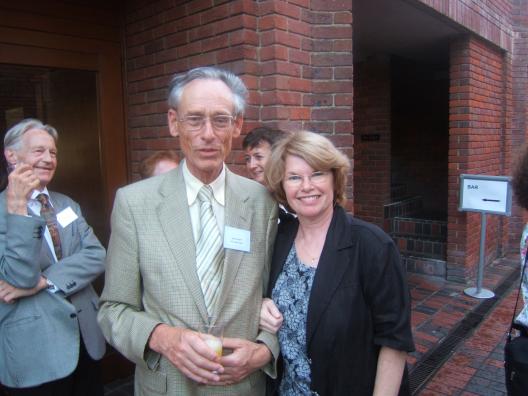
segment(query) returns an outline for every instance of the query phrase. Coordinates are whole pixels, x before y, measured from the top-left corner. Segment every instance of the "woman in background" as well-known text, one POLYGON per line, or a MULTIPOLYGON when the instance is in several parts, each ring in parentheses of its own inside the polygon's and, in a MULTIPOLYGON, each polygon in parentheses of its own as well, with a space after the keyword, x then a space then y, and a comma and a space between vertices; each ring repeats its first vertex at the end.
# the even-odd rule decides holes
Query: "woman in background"
MULTIPOLYGON (((376 226, 357 219, 346 213, 342 206, 344 202, 349 161, 327 138, 311 132, 297 132, 284 138, 275 145, 265 175, 267 185, 277 200, 298 217, 280 223, 273 256, 269 290, 273 300, 266 300, 261 313, 261 327, 269 331, 277 331, 283 316, 284 320, 278 333, 282 357, 282 370, 274 386, 274 391, 281 395, 397 395, 400 391, 407 352, 414 350, 410 321, 410 298, 398 250, 389 236, 376 226)), ((409 393, 402 387, 402 394, 409 393)))
POLYGON ((169 150, 165 151, 160 151, 156 152, 143 160, 139 166, 139 172, 142 179, 145 179, 153 176, 157 176, 167 172, 177 167, 179 163, 179 158, 175 151, 169 150))

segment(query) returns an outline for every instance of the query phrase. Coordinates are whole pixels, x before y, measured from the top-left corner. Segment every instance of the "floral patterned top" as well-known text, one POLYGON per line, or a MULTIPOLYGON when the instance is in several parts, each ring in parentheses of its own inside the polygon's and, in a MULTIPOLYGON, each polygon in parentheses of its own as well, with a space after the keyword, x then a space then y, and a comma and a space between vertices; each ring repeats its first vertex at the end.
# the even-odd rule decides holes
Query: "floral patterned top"
POLYGON ((284 373, 279 390, 279 394, 291 396, 304 395, 311 395, 310 385, 311 381, 310 363, 306 353, 306 323, 309 298, 316 270, 302 263, 299 259, 293 244, 281 273, 278 278, 272 293, 272 298, 278 308, 282 312, 284 320, 278 334, 279 343, 284 362, 284 373))
MULTIPOLYGON (((516 318, 516 322, 528 328, 528 268, 527 268, 524 275, 521 288, 524 302, 524 306, 522 310, 516 318)), ((526 224, 523 231, 521 239, 520 248, 520 252, 521 272, 522 274, 522 269, 525 264, 525 259, 528 248, 528 224, 526 224)))

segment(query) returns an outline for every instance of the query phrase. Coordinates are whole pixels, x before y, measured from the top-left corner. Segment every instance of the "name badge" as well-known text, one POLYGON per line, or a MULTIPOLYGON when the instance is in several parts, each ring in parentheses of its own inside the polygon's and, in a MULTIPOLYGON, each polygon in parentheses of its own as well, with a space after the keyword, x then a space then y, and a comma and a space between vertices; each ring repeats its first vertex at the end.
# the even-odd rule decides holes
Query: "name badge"
POLYGON ((224 248, 242 251, 246 252, 250 252, 250 231, 248 230, 241 229, 228 226, 225 226, 224 233, 224 248))
POLYGON ((56 215, 58 223, 64 228, 70 224, 78 218, 77 214, 73 211, 71 207, 67 207, 67 208, 63 210, 56 215))

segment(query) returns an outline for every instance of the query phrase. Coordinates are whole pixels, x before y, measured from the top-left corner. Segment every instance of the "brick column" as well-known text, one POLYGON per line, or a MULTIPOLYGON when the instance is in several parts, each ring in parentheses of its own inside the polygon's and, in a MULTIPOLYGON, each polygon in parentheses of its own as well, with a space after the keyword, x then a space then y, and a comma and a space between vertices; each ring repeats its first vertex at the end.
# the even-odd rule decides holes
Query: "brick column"
MULTIPOLYGON (((473 37, 465 37, 452 41, 450 48, 450 95, 449 136, 448 223, 447 280, 465 281, 474 276, 479 260, 481 214, 458 211, 459 199, 459 174, 501 175, 504 171, 505 137, 504 120, 505 88, 503 54, 493 46, 473 37)), ((488 215, 486 243, 486 263, 500 255, 501 239, 500 218, 496 215, 488 215)))
MULTIPOLYGON (((311 62, 311 69, 306 71, 312 81, 312 92, 303 98, 304 103, 312 108, 311 122, 306 125, 307 128, 327 135, 337 147, 347 154, 353 166, 353 147, 354 143, 353 126, 353 88, 352 23, 352 0, 311 0, 310 4, 311 10, 307 20, 311 24, 313 41, 310 48, 311 62)), ((353 168, 351 167, 347 191, 348 201, 346 207, 349 211, 353 211, 354 203, 352 178, 353 168)))
MULTIPOLYGON (((127 116, 132 179, 137 178, 136 168, 139 161, 155 150, 172 148, 179 149, 177 141, 169 136, 166 121, 166 87, 172 75, 196 66, 215 65, 225 67, 240 75, 248 87, 250 94, 243 133, 258 125, 278 126, 287 130, 307 129, 326 134, 352 158, 352 70, 352 1, 299 0, 295 1, 275 0, 260 1, 244 0, 217 3, 210 1, 182 1, 175 4, 162 0, 147 2, 133 0, 125 4, 126 95, 128 99, 127 116)), ((232 156, 227 161, 232 169, 241 174, 245 174, 240 147, 241 138, 234 143, 232 156)))
MULTIPOLYGON (((280 1, 267 1, 260 3, 258 24, 260 37, 259 57, 261 62, 259 92, 255 92, 256 98, 260 93, 259 114, 248 123, 248 127, 260 124, 270 124, 288 130, 306 129, 327 135, 335 144, 352 158, 353 137, 352 132, 353 65, 352 56, 352 1, 280 1)), ((352 197, 351 185, 347 196, 352 197)), ((352 209, 351 200, 346 207, 352 209)))
MULTIPOLYGON (((236 74, 244 76, 251 92, 250 103, 259 102, 260 98, 255 98, 254 91, 259 88, 254 76, 259 74, 257 54, 259 42, 257 31, 257 1, 232 1, 217 5, 212 2, 183 1, 176 4, 162 0, 147 2, 136 0, 125 3, 125 35, 124 39, 126 67, 127 126, 129 141, 129 160, 132 165, 130 179, 137 179, 137 165, 141 159, 160 149, 179 149, 177 140, 169 135, 166 117, 166 100, 168 83, 173 75, 198 66, 217 65, 230 69, 236 74)), ((249 118, 256 117, 257 112, 250 106, 248 113, 249 118)))

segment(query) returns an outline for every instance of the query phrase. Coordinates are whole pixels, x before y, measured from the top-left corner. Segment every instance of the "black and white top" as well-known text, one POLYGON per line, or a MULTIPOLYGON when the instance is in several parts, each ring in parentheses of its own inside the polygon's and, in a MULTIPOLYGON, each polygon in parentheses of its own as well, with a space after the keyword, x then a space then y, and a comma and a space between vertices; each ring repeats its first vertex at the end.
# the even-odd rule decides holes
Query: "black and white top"
POLYGON ((278 333, 279 342, 284 361, 284 375, 278 392, 282 395, 311 395, 310 386, 310 366, 306 351, 306 322, 309 298, 316 270, 304 264, 298 258, 294 243, 288 255, 282 274, 278 278, 272 293, 272 297, 279 310, 283 313, 284 321, 278 333))

